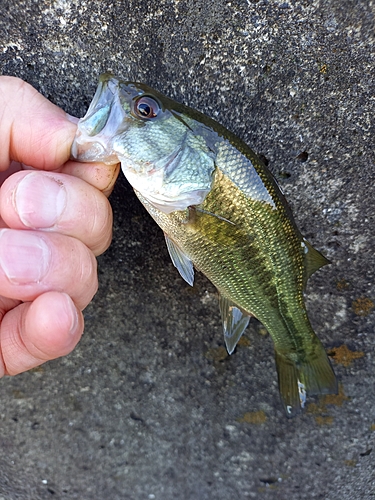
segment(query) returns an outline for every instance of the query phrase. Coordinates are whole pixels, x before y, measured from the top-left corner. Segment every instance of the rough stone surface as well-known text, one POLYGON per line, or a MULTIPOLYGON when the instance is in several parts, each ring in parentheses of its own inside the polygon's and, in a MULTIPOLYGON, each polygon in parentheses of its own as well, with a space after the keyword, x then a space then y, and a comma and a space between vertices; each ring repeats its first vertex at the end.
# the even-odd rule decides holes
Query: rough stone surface
POLYGON ((2 0, 0 22, 0 72, 22 77, 71 114, 82 116, 91 100, 99 73, 108 70, 128 78, 145 82, 219 120, 264 155, 285 192, 303 234, 333 262, 310 279, 306 295, 311 321, 328 350, 344 345, 364 354, 347 365, 333 361, 342 389, 340 398, 310 402, 305 415, 287 421, 279 401, 271 340, 254 320, 232 357, 224 357, 216 293, 212 285, 200 274, 192 290, 179 276, 169 260, 161 232, 142 208, 124 179, 120 179, 111 200, 115 213, 114 244, 99 260, 100 291, 86 311, 86 334, 74 353, 31 372, 0 381, 0 500, 48 499, 177 500, 285 499, 368 500, 375 498, 375 400, 374 271, 374 210, 375 2, 367 0, 231 0, 85 1, 71 0, 2 0))

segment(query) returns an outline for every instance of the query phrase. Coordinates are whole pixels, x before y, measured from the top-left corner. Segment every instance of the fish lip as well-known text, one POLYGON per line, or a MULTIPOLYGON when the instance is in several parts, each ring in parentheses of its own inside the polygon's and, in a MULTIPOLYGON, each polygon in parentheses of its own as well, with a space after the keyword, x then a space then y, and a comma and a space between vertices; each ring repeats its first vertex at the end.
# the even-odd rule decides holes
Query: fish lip
MULTIPOLYGON (((85 162, 100 162, 109 165, 120 163, 117 154, 110 151, 108 147, 103 144, 100 140, 88 141, 84 135, 79 135, 77 134, 72 144, 71 149, 70 159, 74 161, 85 162)), ((105 139, 103 142, 105 143, 105 139)))

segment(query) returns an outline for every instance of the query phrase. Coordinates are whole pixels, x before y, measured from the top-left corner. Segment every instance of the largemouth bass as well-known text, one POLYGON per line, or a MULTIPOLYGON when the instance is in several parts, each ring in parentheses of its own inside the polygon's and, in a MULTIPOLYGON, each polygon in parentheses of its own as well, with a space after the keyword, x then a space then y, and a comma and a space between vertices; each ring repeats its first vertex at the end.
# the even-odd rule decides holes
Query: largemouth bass
POLYGON ((251 317, 255 316, 266 328, 273 338, 280 393, 287 417, 295 416, 304 407, 307 395, 337 393, 337 382, 324 348, 311 327, 304 303, 303 292, 308 277, 328 261, 302 237, 284 197, 274 178, 256 155, 247 145, 217 122, 190 108, 174 101, 143 84, 124 81, 109 74, 101 75, 98 88, 85 117, 80 120, 71 155, 79 161, 121 162, 123 172, 143 205, 164 232, 168 250, 174 265, 189 284, 193 285, 194 267, 206 275, 217 288, 225 341, 229 353, 233 352, 251 317))

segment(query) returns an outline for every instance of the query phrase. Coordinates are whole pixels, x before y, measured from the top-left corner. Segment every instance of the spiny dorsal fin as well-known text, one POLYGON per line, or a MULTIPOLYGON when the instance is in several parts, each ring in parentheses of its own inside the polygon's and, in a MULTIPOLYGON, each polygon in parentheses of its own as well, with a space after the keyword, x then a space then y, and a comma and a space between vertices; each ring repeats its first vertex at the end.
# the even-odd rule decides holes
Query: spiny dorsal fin
POLYGON ((304 249, 304 265, 305 269, 304 280, 304 285, 306 286, 307 281, 310 276, 316 271, 325 265, 329 264, 331 262, 311 245, 307 240, 303 239, 301 243, 304 249))
POLYGON ((233 302, 219 294, 219 303, 221 314, 225 341, 228 353, 231 355, 248 324, 251 316, 247 313, 243 313, 233 302))
POLYGON ((177 269, 182 277, 189 285, 193 286, 194 280, 194 270, 192 261, 188 258, 176 244, 164 233, 165 238, 167 247, 173 264, 177 269))

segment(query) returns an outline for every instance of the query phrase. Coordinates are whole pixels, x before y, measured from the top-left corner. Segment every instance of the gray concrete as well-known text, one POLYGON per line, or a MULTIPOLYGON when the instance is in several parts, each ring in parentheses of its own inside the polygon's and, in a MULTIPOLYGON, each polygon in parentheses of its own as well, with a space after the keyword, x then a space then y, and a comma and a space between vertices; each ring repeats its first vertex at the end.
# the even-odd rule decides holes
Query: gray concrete
POLYGON ((222 338, 215 289, 201 274, 191 290, 170 263, 160 230, 143 210, 126 182, 121 178, 111 199, 115 213, 114 244, 99 260, 100 291, 86 311, 86 333, 78 348, 70 356, 0 383, 0 499, 225 500, 242 498, 277 499, 371 500, 375 495, 375 361, 374 310, 368 300, 361 311, 360 297, 375 302, 374 277, 374 161, 374 80, 375 74, 374 1, 357 0, 247 0, 162 0, 154 1, 2 0, 0 22, 0 72, 22 77, 71 114, 83 115, 91 99, 99 73, 109 69, 120 76, 145 82, 214 117, 247 141, 257 152, 264 155, 286 193, 302 232, 333 261, 309 281, 306 297, 312 322, 327 350, 342 345, 365 354, 347 366, 333 362, 346 398, 309 406, 305 414, 293 420, 286 420, 279 400, 271 340, 254 320, 245 337, 249 340, 229 358, 221 359, 222 338))

